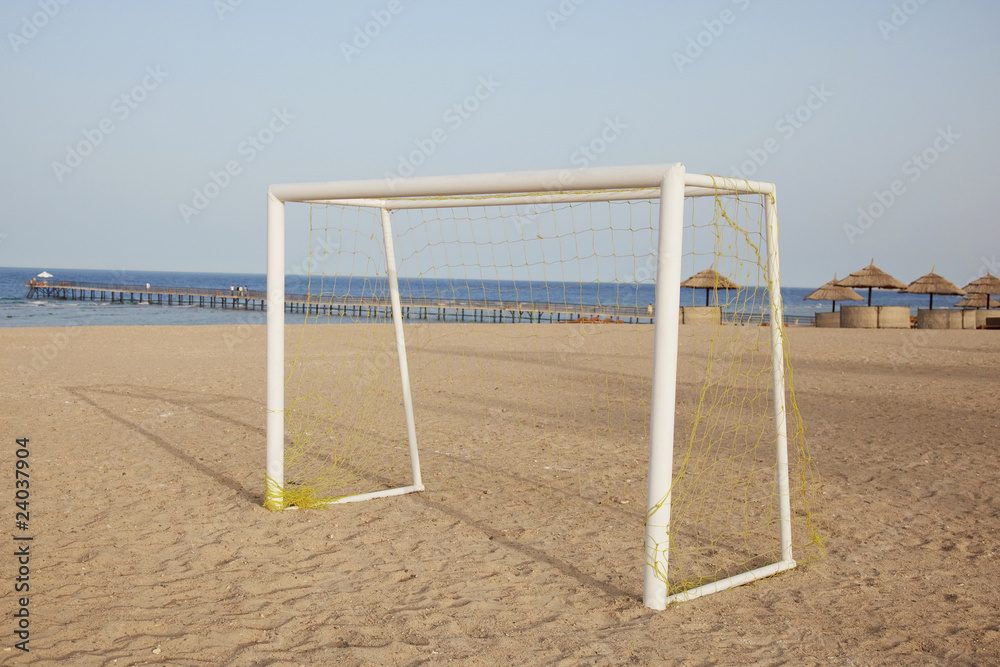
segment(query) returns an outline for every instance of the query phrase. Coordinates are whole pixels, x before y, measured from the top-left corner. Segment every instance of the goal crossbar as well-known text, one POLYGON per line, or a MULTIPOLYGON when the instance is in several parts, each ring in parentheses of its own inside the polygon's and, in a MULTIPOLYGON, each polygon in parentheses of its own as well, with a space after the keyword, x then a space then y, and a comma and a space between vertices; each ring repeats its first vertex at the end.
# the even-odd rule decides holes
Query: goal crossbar
MULTIPOLYGON (((594 202, 626 201, 658 198, 660 194, 659 188, 637 188, 624 190, 538 192, 502 195, 502 196, 490 195, 455 197, 390 198, 380 199, 365 198, 359 199, 325 199, 304 201, 301 203, 380 208, 392 210, 502 206, 594 202)), ((716 196, 723 194, 762 194, 769 193, 769 189, 739 190, 689 185, 685 187, 684 195, 686 198, 716 196)))
POLYGON ((420 471, 392 237, 391 211, 398 209, 438 208, 641 199, 659 199, 659 231, 655 262, 655 313, 679 313, 684 203, 686 197, 752 194, 763 195, 767 252, 766 269, 770 297, 772 378, 780 558, 777 562, 668 597, 667 571, 670 534, 670 506, 679 329, 677 317, 659 316, 655 320, 645 536, 644 603, 654 609, 755 580, 795 566, 791 551, 791 521, 784 388, 784 358, 774 185, 769 183, 687 173, 682 163, 654 165, 410 178, 271 185, 268 191, 267 256, 267 432, 266 460, 267 506, 282 508, 281 495, 284 482, 284 390, 285 202, 349 205, 381 209, 383 238, 413 480, 410 485, 341 499, 335 502, 350 502, 423 490, 420 471))
MULTIPOLYGON (((671 169, 684 166, 678 163, 669 164, 544 171, 531 171, 465 175, 284 184, 271 185, 267 194, 282 202, 323 202, 354 199, 392 200, 425 197, 455 197, 466 195, 553 193, 580 192, 591 190, 623 190, 660 189, 664 175, 671 169)), ((684 184, 693 190, 684 196, 700 196, 723 193, 744 194, 773 194, 774 186, 769 183, 684 172, 684 184)))

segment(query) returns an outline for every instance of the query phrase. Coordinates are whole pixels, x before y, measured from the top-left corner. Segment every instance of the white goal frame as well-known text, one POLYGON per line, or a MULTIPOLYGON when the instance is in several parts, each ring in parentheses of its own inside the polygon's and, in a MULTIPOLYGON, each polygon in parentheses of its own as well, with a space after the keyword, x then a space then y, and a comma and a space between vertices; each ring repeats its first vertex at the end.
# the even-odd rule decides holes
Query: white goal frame
POLYGON ((274 489, 279 495, 284 484, 285 286, 285 202, 293 202, 367 206, 381 209, 381 220, 412 473, 412 485, 342 498, 339 503, 423 491, 411 397, 392 232, 391 210, 398 209, 513 205, 563 202, 660 199, 658 248, 656 252, 654 348, 645 529, 644 605, 659 610, 674 602, 690 600, 796 567, 791 548, 791 524, 784 380, 785 371, 774 184, 687 173, 682 163, 653 165, 409 178, 270 185, 267 195, 267 301, 266 476, 269 497, 274 489), (669 596, 667 583, 674 424, 675 414, 684 198, 739 194, 763 194, 765 216, 772 355, 772 404, 774 409, 777 501, 779 515, 780 561, 669 596))

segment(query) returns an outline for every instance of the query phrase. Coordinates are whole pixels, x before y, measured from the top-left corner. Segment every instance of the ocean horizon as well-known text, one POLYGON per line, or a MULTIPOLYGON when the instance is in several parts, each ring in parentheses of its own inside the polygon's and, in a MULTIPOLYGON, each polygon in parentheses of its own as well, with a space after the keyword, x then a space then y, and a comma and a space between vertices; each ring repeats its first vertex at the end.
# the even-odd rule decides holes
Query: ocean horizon
MULTIPOLYGON (((266 274, 247 273, 179 272, 126 270, 56 269, 42 267, 0 267, 0 327, 45 327, 123 325, 178 325, 265 324, 265 313, 261 311, 202 307, 198 305, 171 305, 118 303, 50 298, 27 299, 26 282, 45 270, 54 275, 51 282, 66 281, 187 288, 192 287, 229 290, 230 286, 243 286, 251 290, 266 290, 266 274)), ((584 305, 619 303, 642 307, 653 302, 653 283, 620 285, 612 283, 549 283, 521 281, 476 281, 475 288, 465 281, 413 279, 401 277, 401 293, 416 296, 433 296, 441 298, 482 298, 580 303, 584 305)), ((804 324, 811 323, 817 313, 831 311, 831 302, 803 300, 815 287, 785 287, 781 289, 786 319, 801 318, 804 324)), ((873 290, 872 305, 908 306, 915 316, 917 308, 928 308, 928 295, 901 294, 893 291, 873 290)), ((338 278, 339 285, 324 288, 325 293, 333 289, 339 294, 366 295, 384 290, 384 280, 338 278)), ((705 291, 681 288, 681 305, 705 305, 705 291)), ((307 276, 289 274, 286 278, 286 293, 302 293, 306 291, 307 276)), ((953 307, 961 297, 935 296, 935 308, 953 307)), ((304 317, 302 313, 286 313, 286 322, 301 323, 304 317)), ((858 290, 866 299, 868 290, 858 290)))

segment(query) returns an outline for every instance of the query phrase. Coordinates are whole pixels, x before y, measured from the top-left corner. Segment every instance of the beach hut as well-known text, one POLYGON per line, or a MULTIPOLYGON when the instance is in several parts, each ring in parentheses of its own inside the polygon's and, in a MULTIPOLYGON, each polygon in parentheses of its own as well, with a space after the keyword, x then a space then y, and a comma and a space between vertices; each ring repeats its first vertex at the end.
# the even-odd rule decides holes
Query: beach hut
POLYGON ((846 278, 835 283, 839 286, 868 288, 868 297, 867 304, 871 307, 872 288, 898 290, 905 289, 906 285, 875 266, 873 259, 869 266, 852 273, 846 278))
POLYGON ((709 306, 709 291, 722 289, 727 290, 739 290, 739 285, 728 278, 722 275, 713 269, 709 268, 699 272, 690 277, 679 285, 683 288, 702 289, 706 289, 706 295, 705 306, 709 306))
POLYGON ((930 298, 929 308, 933 310, 933 297, 935 294, 946 295, 965 295, 966 292, 941 276, 935 273, 933 267, 931 272, 917 279, 900 291, 913 294, 928 294, 930 298))
POLYGON ((985 294, 973 293, 967 295, 955 305, 958 308, 969 309, 996 308, 1000 307, 1000 302, 985 294), (989 304, 987 304, 987 298, 989 298, 989 304))
POLYGON ((832 307, 831 312, 836 311, 836 301, 853 301, 864 300, 862 296, 849 287, 841 286, 837 284, 837 279, 835 274, 835 278, 804 297, 804 300, 828 300, 832 301, 832 307))
MULTIPOLYGON (((971 295, 1000 295, 1000 279, 987 272, 986 276, 977 279, 971 282, 963 288, 964 292, 971 295)), ((989 309, 990 306, 988 302, 985 308, 989 309)))

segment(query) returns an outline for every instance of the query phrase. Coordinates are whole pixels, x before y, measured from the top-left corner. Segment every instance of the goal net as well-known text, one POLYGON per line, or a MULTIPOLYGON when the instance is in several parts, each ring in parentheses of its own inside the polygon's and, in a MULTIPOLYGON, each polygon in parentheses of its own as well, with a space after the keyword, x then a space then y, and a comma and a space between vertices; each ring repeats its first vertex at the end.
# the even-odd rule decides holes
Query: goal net
POLYGON ((271 186, 268 197, 267 432, 266 506, 270 509, 313 508, 425 490, 447 492, 510 544, 548 552, 554 539, 561 557, 600 580, 630 572, 643 577, 643 602, 655 609, 794 568, 793 545, 800 560, 822 548, 812 517, 813 477, 786 365, 780 294, 774 188, 770 184, 689 174, 678 164, 668 165, 271 186))

